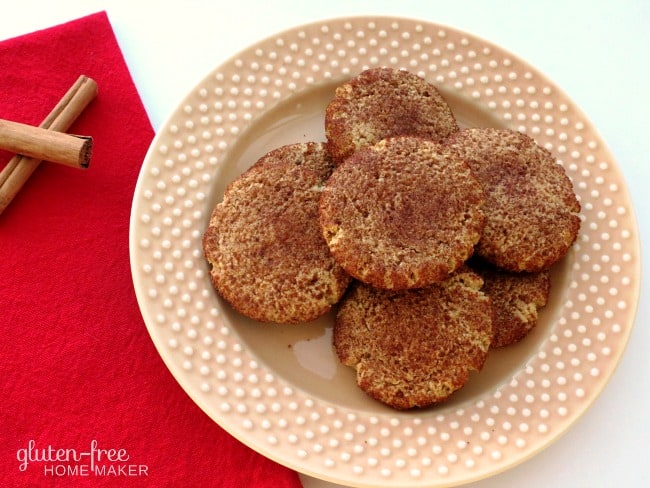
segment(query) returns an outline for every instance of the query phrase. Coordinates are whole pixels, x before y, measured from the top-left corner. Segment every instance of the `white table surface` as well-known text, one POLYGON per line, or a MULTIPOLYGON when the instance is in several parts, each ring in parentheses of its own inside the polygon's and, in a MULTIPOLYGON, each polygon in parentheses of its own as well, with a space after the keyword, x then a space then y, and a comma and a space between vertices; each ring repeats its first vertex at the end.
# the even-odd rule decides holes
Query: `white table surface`
MULTIPOLYGON (((378 0, 271 1, 237 0, 232 2, 187 0, 172 2, 77 0, 38 1, 22 0, 3 7, 0 17, 0 39, 16 36, 106 9, 155 130, 159 128, 184 95, 213 68, 254 42, 285 29, 311 21, 349 15, 380 14, 419 18, 461 29, 498 44, 532 64, 562 88, 587 115, 609 145, 627 181, 635 206, 640 229, 643 257, 650 251, 650 215, 647 199, 650 192, 650 135, 648 82, 650 78, 650 3, 646 0, 600 0, 516 2, 511 0, 470 1, 378 0)), ((604 392, 568 433, 537 456, 504 473, 471 485, 477 488, 512 486, 541 487, 650 487, 650 377, 649 280, 644 273, 637 321, 624 357, 604 392)), ((304 488, 331 488, 335 485, 303 477, 304 488)))

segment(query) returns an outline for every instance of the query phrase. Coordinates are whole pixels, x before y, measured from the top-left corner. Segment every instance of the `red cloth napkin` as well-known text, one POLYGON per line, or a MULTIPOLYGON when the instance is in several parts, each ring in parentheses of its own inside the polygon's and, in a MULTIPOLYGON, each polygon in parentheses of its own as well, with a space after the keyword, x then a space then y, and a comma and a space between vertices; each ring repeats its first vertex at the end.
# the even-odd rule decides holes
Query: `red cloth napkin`
MULTIPOLYGON (((0 477, 2 486, 141 486, 300 487, 298 474, 267 459, 240 443, 211 421, 186 395, 165 367, 150 340, 136 303, 129 266, 128 233, 131 200, 140 166, 154 133, 120 51, 106 13, 102 12, 35 33, 0 42, 0 118, 38 125, 81 73, 97 81, 100 93, 69 131, 94 137, 94 151, 90 168, 86 171, 43 162, 0 218, 0 477), (104 470, 88 472, 90 459, 104 470)), ((0 168, 12 155, 0 152, 0 168)))

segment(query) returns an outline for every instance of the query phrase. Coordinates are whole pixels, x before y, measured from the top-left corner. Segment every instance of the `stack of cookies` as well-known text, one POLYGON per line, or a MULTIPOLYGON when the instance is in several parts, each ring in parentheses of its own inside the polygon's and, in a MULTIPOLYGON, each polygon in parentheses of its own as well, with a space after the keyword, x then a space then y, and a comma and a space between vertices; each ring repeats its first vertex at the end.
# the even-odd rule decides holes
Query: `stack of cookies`
POLYGON ((211 268, 212 281, 218 293, 240 313, 263 322, 298 323, 313 320, 337 306, 333 337, 334 347, 341 362, 356 369, 358 385, 372 397, 396 409, 423 407, 443 401, 467 382, 471 371, 480 371, 491 347, 502 347, 519 341, 536 325, 538 309, 546 304, 550 286, 549 269, 566 254, 579 233, 579 205, 568 177, 552 155, 521 132, 488 128, 460 129, 448 104, 434 86, 408 71, 374 67, 339 86, 325 113, 326 142, 297 143, 272 150, 227 187, 222 202, 215 207, 202 244, 211 268))

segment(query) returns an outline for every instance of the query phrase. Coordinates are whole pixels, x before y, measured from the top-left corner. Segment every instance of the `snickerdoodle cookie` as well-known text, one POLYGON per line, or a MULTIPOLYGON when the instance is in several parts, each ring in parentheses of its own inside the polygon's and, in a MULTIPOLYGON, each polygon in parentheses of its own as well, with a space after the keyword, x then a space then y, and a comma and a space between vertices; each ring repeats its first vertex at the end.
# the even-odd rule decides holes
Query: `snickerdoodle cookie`
POLYGON ((446 280, 430 287, 403 291, 380 290, 355 281, 341 302, 333 332, 333 343, 338 356, 343 364, 355 368, 358 386, 372 397, 396 409, 423 407, 443 401, 467 383, 470 371, 477 371, 482 368, 489 349, 492 335, 492 310, 489 299, 481 290, 482 278, 464 267, 446 280))
POLYGON ((263 165, 292 163, 296 165, 305 167, 316 172, 323 181, 327 179, 331 173, 334 167, 334 163, 329 151, 326 143, 322 142, 305 142, 284 145, 270 151, 257 160, 254 165, 259 166, 263 165))
MULTIPOLYGON (((350 281, 349 277, 333 259, 321 234, 318 222, 318 202, 323 186, 324 175, 310 166, 328 166, 325 162, 298 164, 290 158, 284 162, 276 160, 283 153, 295 156, 306 148, 281 148, 264 163, 256 164, 231 183, 226 190, 222 202, 216 205, 203 238, 204 253, 211 266, 211 279, 218 293, 238 311, 251 318, 264 322, 297 323, 312 320, 327 312, 341 297, 350 281)), ((324 159, 326 152, 318 150, 324 159)))
POLYGON ((477 265, 473 263, 471 268, 480 275, 484 281, 483 292, 490 297, 494 310, 493 335, 491 347, 495 348, 507 346, 521 341, 537 325, 539 310, 545 306, 548 300, 551 284, 550 274, 548 270, 532 273, 522 272, 516 273, 507 271, 484 263, 477 265))
POLYGON ((502 268, 517 272, 521 271, 534 272, 547 269, 565 255, 577 237, 580 225, 580 206, 573 189, 572 183, 564 169, 550 152, 523 133, 511 130, 488 128, 472 128, 459 131, 451 135, 444 143, 450 154, 467 162, 485 190, 486 198, 484 209, 487 219, 481 240, 477 245, 476 254, 502 268))
POLYGON ((342 164, 337 166, 326 183, 320 199, 320 225, 332 255, 347 272, 359 280, 379 288, 396 290, 423 287, 445 279, 471 256, 475 245, 481 236, 485 221, 482 209, 484 195, 480 185, 465 162, 442 152, 438 143, 414 137, 396 137, 383 140, 377 144, 357 151, 342 164))
POLYGON ((407 135, 417 136, 439 142, 458 129, 457 123, 448 104, 434 86, 415 74, 404 70, 380 67, 366 70, 339 86, 335 91, 335 95, 326 108, 325 117, 325 131, 334 160, 338 164, 355 152, 363 147, 374 144, 388 137, 407 135))

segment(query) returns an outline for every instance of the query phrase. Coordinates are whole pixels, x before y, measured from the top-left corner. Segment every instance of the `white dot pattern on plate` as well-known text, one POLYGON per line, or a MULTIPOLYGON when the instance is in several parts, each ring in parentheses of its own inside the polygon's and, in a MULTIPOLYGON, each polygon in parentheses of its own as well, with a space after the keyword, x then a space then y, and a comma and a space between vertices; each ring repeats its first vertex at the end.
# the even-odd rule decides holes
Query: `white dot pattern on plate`
POLYGON ((229 431, 259 451, 294 468, 352 485, 361 482, 380 486, 437 485, 481 478, 517 463, 558 437, 601 391, 623 351, 632 325, 639 284, 639 256, 636 225, 625 185, 613 159, 589 121, 554 85, 531 67, 492 44, 449 28, 413 20, 380 18, 355 18, 321 22, 290 30, 253 46, 214 71, 189 94, 156 137, 142 170, 134 202, 131 232, 132 269, 140 306, 153 339, 174 374, 195 401, 229 431), (234 143, 265 113, 283 101, 326 82, 338 82, 376 64, 408 69, 486 110, 509 127, 527 133, 557 156, 574 183, 582 208, 582 230, 571 254, 568 278, 551 332, 521 368, 494 390, 457 406, 419 414, 357 412, 310 396, 261 364, 221 317, 202 254, 201 237, 210 213, 211 192, 234 143))

